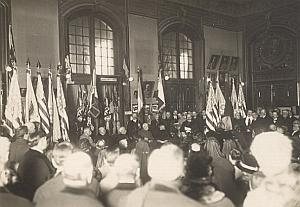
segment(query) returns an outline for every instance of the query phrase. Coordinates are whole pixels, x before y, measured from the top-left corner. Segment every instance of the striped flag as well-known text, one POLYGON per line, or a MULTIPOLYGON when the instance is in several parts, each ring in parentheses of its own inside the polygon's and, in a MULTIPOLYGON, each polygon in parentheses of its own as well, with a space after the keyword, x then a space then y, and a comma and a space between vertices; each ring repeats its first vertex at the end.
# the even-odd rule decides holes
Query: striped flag
POLYGON ((232 81, 232 90, 230 100, 231 98, 231 103, 233 108, 234 116, 237 112, 238 114, 238 102, 237 95, 234 82, 234 78, 232 81))
POLYGON ((216 84, 216 88, 215 95, 218 111, 218 112, 220 116, 223 115, 224 115, 226 102, 222 92, 219 85, 219 83, 217 80, 216 84))
POLYGON ((56 99, 53 99, 52 92, 53 92, 52 77, 52 72, 51 74, 50 69, 49 67, 48 78, 48 100, 47 102, 48 106, 49 120, 52 125, 53 121, 53 101, 56 99))
POLYGON ((62 138, 64 141, 70 141, 69 138, 68 134, 69 126, 68 116, 66 112, 66 103, 64 94, 62 84, 60 79, 60 75, 57 75, 57 103, 58 113, 60 117, 60 124, 61 128, 62 138))
POLYGON ((31 78, 31 74, 30 63, 28 59, 27 62, 27 67, 26 71, 27 75, 27 88, 25 102, 25 122, 40 122, 40 117, 39 112, 38 105, 34 91, 32 84, 31 78))
POLYGON ((220 121, 220 117, 217 108, 217 103, 215 97, 215 95, 213 87, 211 83, 209 83, 209 88, 207 101, 206 108, 206 124, 209 129, 213 131, 216 131, 217 126, 220 121))
POLYGON ((22 105, 21 98, 20 89, 18 81, 18 74, 17 70, 14 70, 13 73, 11 80, 7 102, 6 106, 5 111, 6 124, 11 128, 15 128, 15 129, 19 127, 23 124, 22 111, 22 105))
POLYGON ((163 109, 163 107, 164 109, 166 105, 164 92, 163 83, 161 72, 161 70, 159 70, 158 83, 157 87, 158 93, 157 97, 158 99, 159 111, 163 109))
POLYGON ((246 104, 244 95, 243 91, 242 84, 241 82, 239 85, 238 102, 237 100, 239 111, 242 117, 245 118, 246 116, 246 104))
POLYGON ((41 121, 41 129, 47 134, 49 134, 50 130, 50 125, 49 116, 46 99, 44 94, 43 85, 42 81, 41 74, 39 71, 40 65, 38 61, 38 76, 36 92, 37 101, 38 105, 39 113, 41 121))
POLYGON ((138 107, 138 112, 139 114, 144 106, 144 99, 142 87, 142 72, 139 68, 138 73, 138 99, 137 97, 138 101, 137 99, 138 107))
POLYGON ((50 122, 52 125, 52 141, 54 142, 58 142, 59 139, 61 139, 61 135, 60 120, 58 112, 57 104, 53 88, 52 79, 52 74, 49 70, 48 77, 48 100, 49 118, 50 122))

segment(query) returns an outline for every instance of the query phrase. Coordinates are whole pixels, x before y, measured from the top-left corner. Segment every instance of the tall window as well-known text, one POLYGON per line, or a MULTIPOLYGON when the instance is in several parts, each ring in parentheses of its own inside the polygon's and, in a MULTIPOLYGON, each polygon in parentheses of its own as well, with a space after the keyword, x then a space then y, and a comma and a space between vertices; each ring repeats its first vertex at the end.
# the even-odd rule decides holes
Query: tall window
POLYGON ((72 72, 75 73, 90 74, 92 68, 96 68, 96 75, 114 75, 115 71, 114 56, 113 31, 111 27, 103 21, 93 16, 82 16, 71 20, 68 25, 68 43, 69 47, 70 61, 72 68, 72 72))
POLYGON ((193 54, 192 41, 185 35, 181 33, 175 32, 170 32, 162 35, 162 50, 164 74, 169 76, 172 79, 193 79, 193 54))

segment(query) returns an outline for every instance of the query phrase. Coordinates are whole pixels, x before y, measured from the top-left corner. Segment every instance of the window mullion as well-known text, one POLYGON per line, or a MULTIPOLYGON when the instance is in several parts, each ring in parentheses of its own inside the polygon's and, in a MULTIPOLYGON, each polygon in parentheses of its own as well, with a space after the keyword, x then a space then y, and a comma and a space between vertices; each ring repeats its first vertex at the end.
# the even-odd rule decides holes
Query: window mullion
POLYGON ((90 46, 90 67, 91 73, 89 74, 92 74, 94 69, 95 69, 95 30, 94 23, 95 25, 94 16, 91 15, 89 19, 90 27, 89 26, 90 32, 89 30, 90 36, 89 34, 90 46))
POLYGON ((180 51, 179 38, 179 34, 180 33, 176 32, 176 63, 177 69, 176 67, 177 72, 176 70, 177 73, 177 77, 178 79, 182 78, 180 76, 180 51))

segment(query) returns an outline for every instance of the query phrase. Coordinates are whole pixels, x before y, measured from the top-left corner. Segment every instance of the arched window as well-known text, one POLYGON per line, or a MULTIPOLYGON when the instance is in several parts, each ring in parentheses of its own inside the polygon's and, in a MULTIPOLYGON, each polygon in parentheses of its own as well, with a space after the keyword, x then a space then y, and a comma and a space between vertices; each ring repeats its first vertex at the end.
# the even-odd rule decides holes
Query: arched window
POLYGON ((186 111, 195 109, 195 87, 196 77, 194 69, 193 50, 194 45, 192 40, 189 36, 175 28, 171 28, 162 34, 161 39, 161 57, 163 72, 166 81, 164 81, 164 86, 166 90, 166 102, 167 110, 172 110, 186 111))
POLYGON ((163 67, 165 76, 168 75, 172 79, 193 79, 193 53, 192 40, 182 33, 176 32, 169 32, 162 35, 162 43, 163 67))
POLYGON ((114 46, 114 36, 112 28, 104 21, 94 16, 80 16, 72 19, 68 23, 68 46, 70 57, 70 61, 72 68, 72 73, 87 74, 91 74, 91 69, 96 68, 96 75, 115 75, 115 69, 114 46))

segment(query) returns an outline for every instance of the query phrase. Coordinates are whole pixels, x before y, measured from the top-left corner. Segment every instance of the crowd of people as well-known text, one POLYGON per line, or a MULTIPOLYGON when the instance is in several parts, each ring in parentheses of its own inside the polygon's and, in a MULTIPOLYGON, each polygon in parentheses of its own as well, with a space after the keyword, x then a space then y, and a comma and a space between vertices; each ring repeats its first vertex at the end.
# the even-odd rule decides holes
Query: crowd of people
POLYGON ((15 130, 14 136, 10 137, 8 131, 4 126, 0 126, 0 207, 36 206, 41 207, 55 206, 118 207, 169 206, 250 207, 254 206, 269 207, 293 207, 300 206, 300 199, 298 195, 300 191, 300 126, 299 117, 295 116, 288 110, 258 108, 256 111, 248 110, 244 119, 237 113, 233 119, 223 119, 216 131, 210 131, 206 125, 206 114, 204 110, 199 113, 193 112, 166 112, 154 114, 151 118, 144 122, 139 119, 137 114, 133 114, 126 126, 119 127, 117 134, 110 134, 105 126, 100 126, 96 135, 90 127, 84 127, 77 143, 63 141, 59 143, 50 143, 51 137, 42 132, 38 123, 28 123, 15 130))

